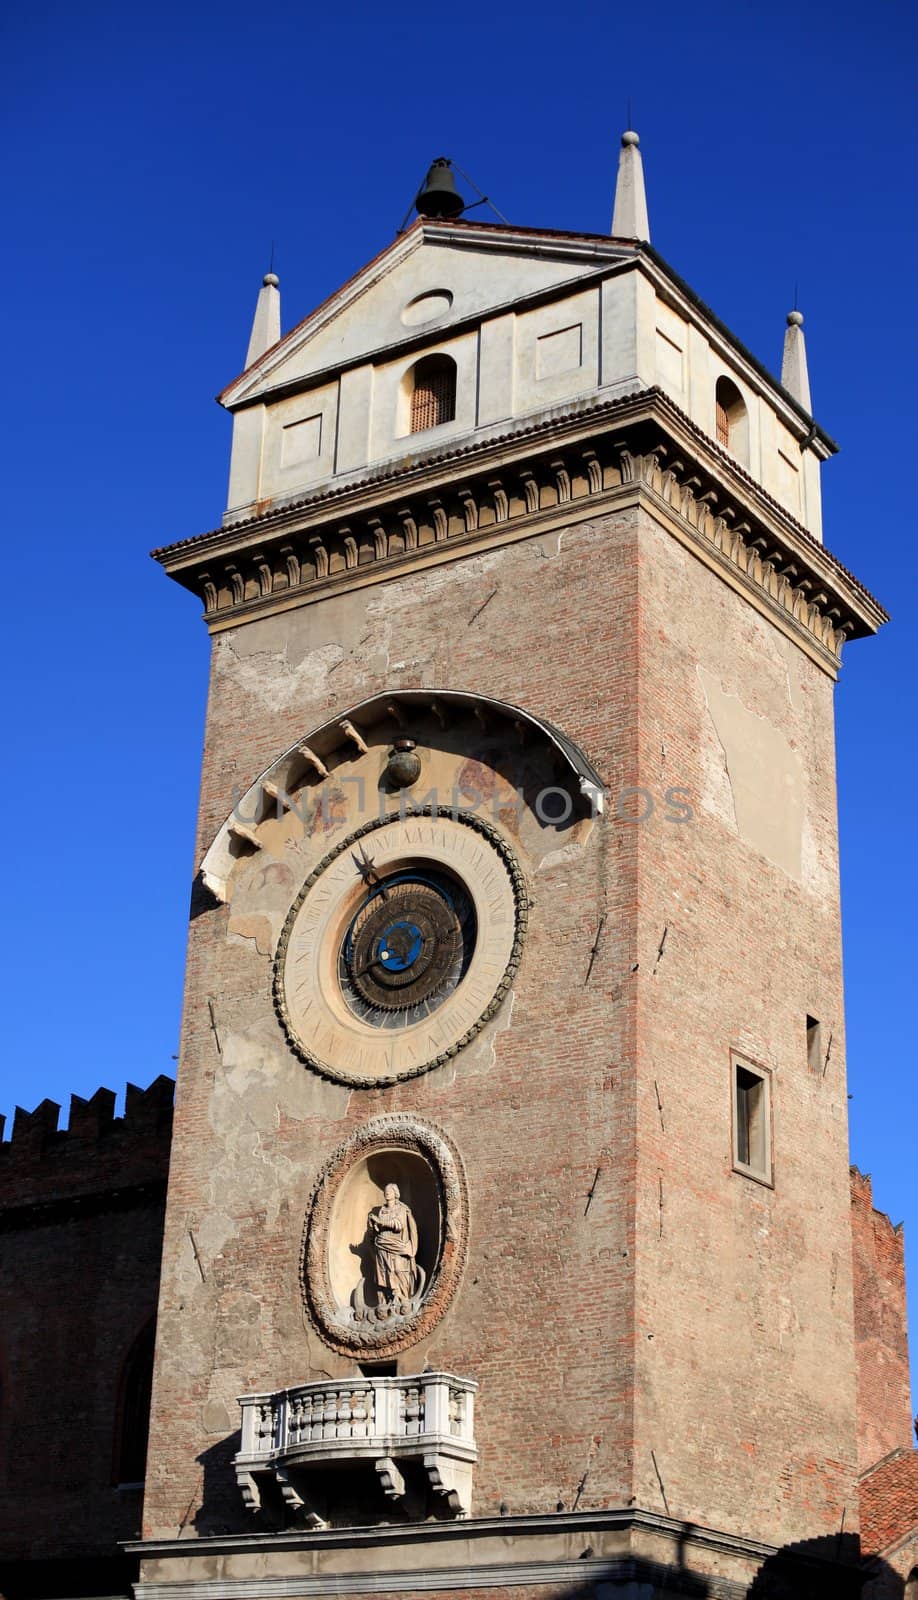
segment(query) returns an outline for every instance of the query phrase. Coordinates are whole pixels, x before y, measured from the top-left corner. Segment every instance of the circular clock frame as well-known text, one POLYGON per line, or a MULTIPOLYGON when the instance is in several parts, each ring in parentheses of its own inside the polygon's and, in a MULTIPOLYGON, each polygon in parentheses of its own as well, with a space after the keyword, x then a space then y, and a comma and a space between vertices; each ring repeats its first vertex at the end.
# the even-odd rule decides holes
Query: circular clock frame
MULTIPOLYGON (((449 1061, 476 1036, 503 1001, 518 966, 528 920, 528 901, 523 874, 510 846, 492 825, 473 814, 425 807, 372 820, 342 839, 312 870, 288 912, 274 962, 274 1005, 293 1049, 305 1063, 327 1078, 356 1087, 374 1087, 415 1077, 449 1061), (378 979, 384 976, 378 958, 388 936, 392 965, 411 959, 424 979, 423 1004, 413 1010, 386 1004, 380 985, 358 980, 349 993, 347 942, 356 926, 358 940, 375 916, 378 979), (393 910, 391 931, 373 903, 389 881, 410 886, 393 910), (435 894, 464 908, 465 947, 445 910, 435 903, 435 894), (427 936, 449 945, 431 957, 427 936), (444 973, 438 988, 431 976, 434 968, 444 973)), ((390 991, 396 995, 398 980, 393 971, 390 991)))

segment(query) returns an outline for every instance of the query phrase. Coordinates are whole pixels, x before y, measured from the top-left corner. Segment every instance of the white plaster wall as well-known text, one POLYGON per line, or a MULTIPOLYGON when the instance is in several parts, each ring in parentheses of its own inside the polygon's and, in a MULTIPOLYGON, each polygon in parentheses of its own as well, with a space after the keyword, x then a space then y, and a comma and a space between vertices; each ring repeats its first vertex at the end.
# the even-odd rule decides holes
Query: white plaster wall
POLYGON ((265 422, 266 406, 255 405, 234 414, 227 509, 231 512, 247 507, 259 497, 259 487, 262 441, 265 422))
POLYGON ((428 447, 438 447, 447 440, 473 431, 476 425, 476 398, 478 374, 478 335, 476 329, 459 336, 437 342, 392 361, 374 366, 370 420, 370 443, 369 460, 373 462, 410 451, 414 453, 428 447), (455 418, 451 421, 414 435, 408 432, 409 408, 402 390, 402 381, 419 360, 434 354, 449 355, 457 364, 455 418))
POLYGON ((278 496, 306 487, 330 477, 334 471, 336 434, 338 414, 338 382, 333 382, 277 402, 267 411, 262 458, 261 498, 278 496))
POLYGON ((428 324, 434 337, 440 329, 445 336, 450 325, 553 286, 582 278, 589 265, 539 256, 529 259, 519 254, 495 255, 432 240, 402 259, 393 271, 385 273, 296 352, 284 366, 284 379, 307 375, 405 340, 424 326, 403 321, 403 311, 420 295, 445 290, 452 298, 450 307, 428 324))
POLYGON ((638 274, 632 271, 617 274, 605 280, 600 287, 601 321, 600 378, 603 387, 624 387, 638 384, 637 294, 638 274))
POLYGON ((657 385, 712 439, 716 438, 715 389, 719 376, 729 377, 745 400, 748 422, 746 448, 735 451, 740 465, 816 537, 821 537, 819 463, 810 451, 803 454, 757 377, 709 334, 692 307, 662 297, 641 270, 624 270, 588 286, 573 276, 570 263, 510 256, 483 261, 480 252, 431 244, 402 260, 390 277, 375 282, 327 328, 282 368, 285 383, 302 370, 426 332, 403 314, 422 295, 434 295, 428 342, 391 358, 352 367, 333 380, 266 408, 256 405, 236 414, 228 511, 237 513, 257 499, 290 497, 338 474, 346 474, 410 453, 413 457, 486 427, 524 418, 602 390, 614 393, 657 385), (442 351, 458 364, 455 419, 421 434, 409 435, 405 376, 422 356, 442 351), (571 280, 569 293, 519 312, 500 310, 502 298, 520 297, 555 280, 571 280), (475 310, 482 313, 479 325, 450 336, 449 324, 475 310))
POLYGON ((368 364, 342 372, 339 383, 338 435, 334 473, 345 473, 365 466, 369 458, 369 438, 372 391, 372 367, 368 364))
POLYGON ((599 290, 598 286, 523 313, 516 318, 514 344, 513 413, 519 415, 535 411, 596 389, 599 381, 599 290))

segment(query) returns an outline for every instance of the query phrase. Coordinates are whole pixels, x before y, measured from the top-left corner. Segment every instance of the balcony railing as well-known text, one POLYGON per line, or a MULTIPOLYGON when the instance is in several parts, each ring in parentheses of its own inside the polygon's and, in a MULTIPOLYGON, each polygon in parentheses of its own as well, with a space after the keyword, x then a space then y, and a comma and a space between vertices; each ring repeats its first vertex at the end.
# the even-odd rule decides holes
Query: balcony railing
MULTIPOLYGON (((277 1393, 241 1396, 242 1426, 241 1448, 235 1459, 236 1477, 248 1507, 260 1510, 265 1484, 273 1482, 299 1521, 318 1528, 326 1524, 315 1486, 317 1469, 371 1463, 387 1498, 404 1503, 407 1491, 403 1469, 420 1470, 428 1489, 455 1517, 470 1515, 472 1471, 477 1455, 473 1431, 475 1382, 445 1373, 427 1372, 410 1377, 362 1377, 300 1385, 277 1393)), ((326 1472, 322 1476, 323 1493, 332 1481, 326 1472)))

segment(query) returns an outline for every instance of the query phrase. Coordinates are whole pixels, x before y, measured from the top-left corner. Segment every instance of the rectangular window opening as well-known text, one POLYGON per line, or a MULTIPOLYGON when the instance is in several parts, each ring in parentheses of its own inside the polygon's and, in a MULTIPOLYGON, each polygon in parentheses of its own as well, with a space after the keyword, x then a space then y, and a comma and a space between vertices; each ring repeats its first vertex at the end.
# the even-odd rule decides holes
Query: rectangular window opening
POLYGON ((397 1376, 397 1361, 391 1361, 358 1363, 361 1374, 366 1377, 388 1377, 397 1376))
POLYGON ((807 1014, 806 1021, 807 1061, 809 1069, 814 1073, 821 1074, 823 1069, 821 1039, 821 1025, 818 1019, 807 1014))
POLYGON ((736 1167, 746 1173, 771 1183, 770 1101, 768 1074, 743 1062, 734 1061, 734 1155, 736 1167))

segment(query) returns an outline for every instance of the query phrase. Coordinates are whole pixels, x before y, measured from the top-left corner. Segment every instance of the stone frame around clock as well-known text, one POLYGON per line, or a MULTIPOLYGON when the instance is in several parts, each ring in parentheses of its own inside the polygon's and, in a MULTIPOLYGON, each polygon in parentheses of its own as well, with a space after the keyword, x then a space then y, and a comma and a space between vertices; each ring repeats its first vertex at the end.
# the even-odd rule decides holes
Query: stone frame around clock
POLYGON ((306 879, 289 910, 275 954, 273 988, 275 1008, 290 1045, 303 1062, 326 1078, 357 1088, 372 1088, 410 1079, 445 1064, 472 1041, 499 1008, 508 992, 520 962, 528 921, 529 899, 523 872, 512 849, 498 830, 484 819, 459 809, 444 811, 428 805, 401 810, 370 821, 341 839, 319 862, 306 879), (500 858, 512 894, 514 921, 512 941, 504 970, 490 997, 473 1023, 443 1050, 408 1068, 372 1076, 343 1070, 310 1050, 300 1036, 285 993, 285 969, 288 949, 301 908, 324 874, 343 854, 385 827, 438 818, 466 827, 481 836, 500 858))
POLYGON ((443 1317, 455 1295, 467 1257, 469 1226, 469 1202, 467 1182, 459 1151, 440 1127, 405 1113, 380 1114, 358 1128, 334 1150, 318 1174, 306 1210, 301 1263, 301 1285, 305 1313, 326 1345, 340 1354, 358 1358, 386 1359, 395 1356, 426 1338, 443 1317), (331 1252, 345 1242, 335 1237, 336 1208, 344 1183, 357 1166, 390 1150, 424 1160, 438 1189, 440 1234, 436 1264, 418 1307, 411 1314, 376 1323, 353 1324, 333 1291, 330 1264, 331 1252))

